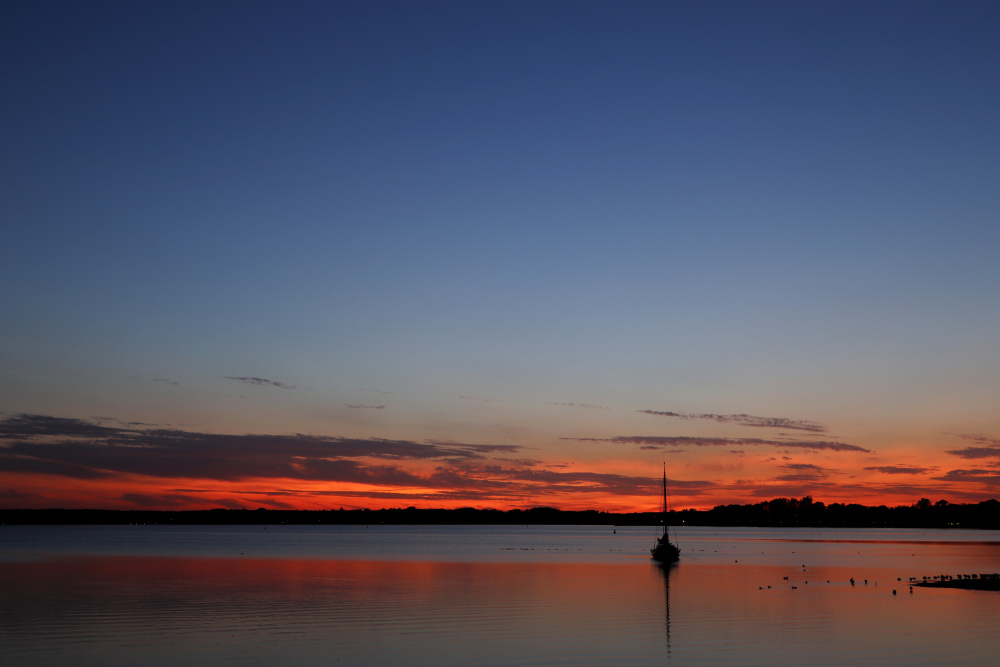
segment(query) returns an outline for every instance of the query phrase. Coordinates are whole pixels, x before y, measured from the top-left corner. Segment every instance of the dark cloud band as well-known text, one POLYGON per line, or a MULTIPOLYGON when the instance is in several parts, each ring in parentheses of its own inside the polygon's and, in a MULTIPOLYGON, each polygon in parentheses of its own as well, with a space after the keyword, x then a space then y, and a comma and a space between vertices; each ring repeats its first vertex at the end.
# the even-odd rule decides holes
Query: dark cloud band
MULTIPOLYGON (((520 452, 519 446, 303 435, 234 435, 159 428, 140 428, 115 420, 115 427, 83 420, 19 414, 0 421, 0 472, 54 475, 84 480, 143 475, 151 479, 197 479, 230 482, 262 479, 361 484, 374 488, 357 492, 359 496, 439 499, 490 499, 507 502, 584 493, 654 497, 660 481, 655 477, 638 477, 596 472, 544 469, 538 461, 509 456, 520 452)), ((182 491, 164 495, 121 495, 121 499, 139 506, 182 506, 198 499, 182 491)), ((670 487, 679 495, 696 496, 715 487, 712 482, 676 481, 670 487)))

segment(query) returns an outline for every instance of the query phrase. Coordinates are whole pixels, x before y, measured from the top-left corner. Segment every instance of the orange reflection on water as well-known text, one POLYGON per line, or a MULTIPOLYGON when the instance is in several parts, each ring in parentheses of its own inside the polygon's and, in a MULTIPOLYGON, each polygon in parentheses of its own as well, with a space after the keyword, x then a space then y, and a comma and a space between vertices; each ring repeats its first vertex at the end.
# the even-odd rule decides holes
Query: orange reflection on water
POLYGON ((529 664, 576 656, 578 665, 603 656, 602 664, 612 664, 609 651, 621 656, 663 648, 664 590, 650 565, 632 566, 597 564, 491 563, 134 557, 113 556, 7 563, 0 573, 5 622, 27 662, 39 662, 31 647, 44 640, 50 652, 62 643, 96 663, 113 662, 109 646, 137 646, 145 663, 152 657, 205 664, 282 651, 319 657, 329 653, 371 664, 413 663, 413 651, 432 657, 422 664, 455 661, 465 665, 502 655, 504 662, 529 664), (641 647, 622 645, 624 635, 639 632, 645 637, 641 647))
MULTIPOLYGON (((728 562, 694 553, 667 570, 645 560, 626 563, 505 563, 103 556, 6 563, 0 569, 0 639, 15 664, 115 663, 146 664, 325 664, 339 659, 350 664, 521 664, 640 665, 669 662, 681 665, 802 664, 943 664, 959 661, 986 665, 999 646, 992 626, 1000 594, 950 590, 910 590, 880 558, 847 566, 833 564, 728 562)), ((983 558, 994 553, 980 546, 983 558)))

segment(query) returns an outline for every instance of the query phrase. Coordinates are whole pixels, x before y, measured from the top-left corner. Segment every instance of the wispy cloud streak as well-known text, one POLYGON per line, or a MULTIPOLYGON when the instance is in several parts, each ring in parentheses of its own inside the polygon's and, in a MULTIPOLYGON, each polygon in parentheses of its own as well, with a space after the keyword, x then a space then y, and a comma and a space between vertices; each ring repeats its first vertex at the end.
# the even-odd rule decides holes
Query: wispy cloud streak
POLYGON ((283 389, 295 389, 295 386, 263 378, 246 376, 224 376, 224 379, 227 379, 253 385, 268 385, 283 389))
POLYGON ((584 438, 564 437, 559 439, 565 440, 620 443, 625 444, 636 444, 645 449, 655 449, 683 447, 723 447, 746 446, 771 446, 785 448, 816 450, 851 451, 867 453, 872 451, 861 447, 845 443, 825 441, 791 441, 748 438, 710 438, 679 436, 619 436, 612 438, 584 438))
POLYGON ((932 469, 918 466, 896 465, 891 465, 887 466, 869 466, 862 469, 869 471, 880 472, 886 474, 912 474, 910 475, 922 474, 933 471, 932 469))
POLYGON ((947 453, 961 458, 968 459, 1000 458, 1000 439, 998 439, 983 435, 961 435, 962 439, 977 443, 977 446, 972 446, 959 449, 947 450, 947 453))
POLYGON ((949 471, 942 476, 932 479, 949 482, 978 482, 990 487, 1000 486, 1000 471, 996 470, 974 469, 958 469, 949 471))
POLYGON ((778 476, 774 479, 781 482, 813 482, 824 479, 828 476, 828 469, 813 464, 801 463, 782 464, 780 467, 794 472, 778 476))
POLYGON ((728 414, 688 413, 668 411, 639 410, 640 413, 658 416, 662 416, 686 420, 705 420, 751 427, 797 430, 818 433, 826 432, 826 427, 821 424, 806 420, 796 420, 780 417, 762 417, 745 414, 728 414))

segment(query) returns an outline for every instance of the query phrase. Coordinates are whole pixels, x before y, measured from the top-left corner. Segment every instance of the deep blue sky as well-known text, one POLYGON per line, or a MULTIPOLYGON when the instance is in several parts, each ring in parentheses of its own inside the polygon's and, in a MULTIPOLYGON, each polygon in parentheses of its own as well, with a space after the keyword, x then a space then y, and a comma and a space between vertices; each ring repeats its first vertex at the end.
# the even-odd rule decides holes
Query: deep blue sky
MULTIPOLYGON (((76 419, 109 418, 218 433, 292 433, 531 446, 531 460, 629 475, 662 460, 662 453, 560 440, 567 437, 719 435, 705 423, 650 421, 636 410, 816 420, 835 438, 876 452, 879 460, 824 463, 818 485, 864 478, 864 467, 939 462, 908 482, 938 494, 992 494, 1000 452, 968 465, 945 454, 964 436, 1000 443, 1000 367, 997 251, 1000 247, 1000 4, 969 2, 291 2, 7 2, 0 9, 0 211, 5 236, 0 255, 0 418, 25 413, 76 419)), ((742 461, 722 461, 717 447, 680 453, 676 477, 721 484, 720 502, 763 487, 791 493, 765 456, 733 444, 742 461)))

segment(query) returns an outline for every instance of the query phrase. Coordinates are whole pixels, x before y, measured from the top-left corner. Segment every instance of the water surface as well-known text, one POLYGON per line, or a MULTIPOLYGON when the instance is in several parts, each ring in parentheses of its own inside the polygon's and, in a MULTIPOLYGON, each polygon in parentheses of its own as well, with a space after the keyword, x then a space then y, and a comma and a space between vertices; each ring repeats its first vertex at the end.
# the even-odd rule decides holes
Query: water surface
POLYGON ((0 638, 5 664, 20 665, 399 665, 720 665, 963 664, 992 665, 1000 643, 993 628, 1000 613, 1000 592, 909 589, 909 576, 1000 571, 1000 544, 995 533, 973 531, 756 529, 681 529, 678 536, 684 555, 678 565, 665 569, 650 563, 651 530, 642 528, 503 526, 272 526, 264 527, 91 526, 85 527, 0 527, 0 638))

